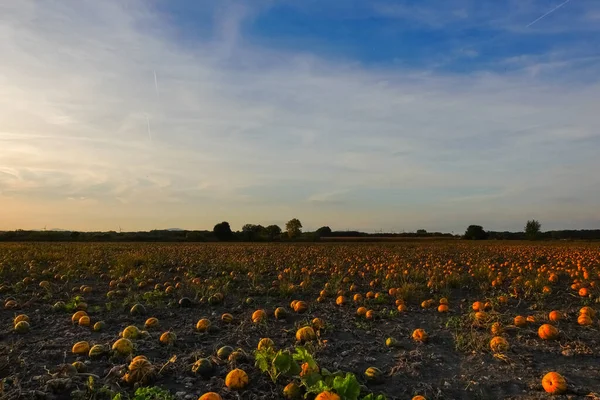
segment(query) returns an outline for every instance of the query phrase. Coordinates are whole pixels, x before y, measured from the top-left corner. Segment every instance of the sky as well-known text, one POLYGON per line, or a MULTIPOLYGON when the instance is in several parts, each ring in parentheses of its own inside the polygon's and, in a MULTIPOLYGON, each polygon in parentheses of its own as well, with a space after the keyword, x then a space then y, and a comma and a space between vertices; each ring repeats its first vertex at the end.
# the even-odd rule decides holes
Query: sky
POLYGON ((600 3, 596 0, 458 0, 454 1, 412 0, 246 0, 24 0, 0 2, 0 229, 144 230, 169 228, 210 229, 221 220, 229 221, 234 231, 246 223, 284 225, 290 218, 300 218, 306 230, 328 225, 334 230, 463 232, 468 224, 479 224, 490 230, 521 230, 529 218, 539 219, 543 230, 600 228, 600 3))

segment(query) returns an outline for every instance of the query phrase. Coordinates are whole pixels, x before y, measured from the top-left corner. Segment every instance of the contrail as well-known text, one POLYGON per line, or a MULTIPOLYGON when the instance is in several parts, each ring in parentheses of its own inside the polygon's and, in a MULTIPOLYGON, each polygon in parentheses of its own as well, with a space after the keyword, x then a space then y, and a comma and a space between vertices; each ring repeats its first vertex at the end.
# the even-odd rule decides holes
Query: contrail
POLYGON ((152 144, 152 137, 150 128, 150 124, 148 115, 146 114, 147 123, 147 127, 149 139, 152 144))
POLYGON ((157 98, 159 98, 159 92, 157 80, 157 75, 155 70, 153 71, 154 73, 154 79, 155 87, 157 98))
POLYGON ((571 1, 572 0, 567 0, 565 1, 546 13, 536 19, 527 25, 526 28, 528 28, 530 27, 550 14, 556 11, 571 1))

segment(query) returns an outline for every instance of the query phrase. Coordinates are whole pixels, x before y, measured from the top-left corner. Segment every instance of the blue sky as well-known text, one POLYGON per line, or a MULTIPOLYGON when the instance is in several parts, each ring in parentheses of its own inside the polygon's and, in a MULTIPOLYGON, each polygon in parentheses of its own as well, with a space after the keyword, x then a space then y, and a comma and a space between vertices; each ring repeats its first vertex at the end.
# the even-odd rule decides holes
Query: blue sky
POLYGON ((225 219, 237 230, 245 223, 280 224, 296 216, 310 229, 329 224, 333 229, 462 231, 468 224, 479 223, 492 230, 520 230, 528 218, 540 219, 543 229, 600 227, 600 161, 597 156, 600 145, 600 3, 591 0, 431 1, 190 1, 39 1, 4 2, 0 7, 0 85, 0 229, 53 227, 86 230, 104 229, 208 228, 225 219))

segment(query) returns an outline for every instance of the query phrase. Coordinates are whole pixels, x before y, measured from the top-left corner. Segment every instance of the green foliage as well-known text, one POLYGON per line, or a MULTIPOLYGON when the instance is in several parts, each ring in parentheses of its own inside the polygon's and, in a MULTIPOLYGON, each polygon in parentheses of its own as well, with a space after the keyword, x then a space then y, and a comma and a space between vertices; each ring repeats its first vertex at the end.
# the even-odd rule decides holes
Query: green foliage
POLYGON ((386 396, 382 394, 376 395, 372 393, 369 394, 362 398, 362 400, 387 400, 386 396))
POLYGON ((532 240, 537 238, 540 233, 541 229, 541 223, 538 221, 534 219, 527 221, 526 225, 524 230, 527 237, 532 240))
MULTIPOLYGON (((155 387, 142 387, 137 389, 133 397, 130 397, 129 400, 175 400, 175 397, 167 390, 162 389, 158 387, 154 386, 155 387)), ((113 400, 124 400, 121 393, 113 397, 113 400)))
POLYGON ((272 348, 268 347, 260 350, 255 350, 255 366, 261 370, 261 372, 268 374, 273 382, 277 381, 278 377, 282 375, 290 377, 299 375, 301 371, 300 367, 289 350, 282 350, 275 352, 272 348))

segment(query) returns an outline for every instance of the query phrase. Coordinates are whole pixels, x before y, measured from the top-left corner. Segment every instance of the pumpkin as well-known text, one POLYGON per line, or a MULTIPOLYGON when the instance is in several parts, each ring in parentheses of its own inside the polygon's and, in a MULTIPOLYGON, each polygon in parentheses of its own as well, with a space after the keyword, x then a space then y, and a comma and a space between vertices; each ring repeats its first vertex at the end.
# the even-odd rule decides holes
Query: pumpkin
POLYGON ((302 391, 300 387, 294 382, 292 382, 285 386, 283 390, 284 397, 290 400, 294 400, 299 399, 302 397, 302 391))
POLYGON ((578 324, 582 326, 588 326, 593 324, 592 320, 590 316, 586 314, 580 314, 577 320, 578 324))
POLYGON ((554 394, 562 394, 566 392, 567 388, 567 382, 563 376, 556 372, 548 372, 542 379, 542 385, 544 389, 547 393, 554 394))
POLYGON ((18 307, 18 303, 14 300, 7 300, 4 305, 5 309, 13 309, 18 307))
POLYGON ((341 400, 340 396, 333 392, 327 391, 326 391, 319 393, 315 398, 315 400, 341 400))
POLYGON ((316 330, 320 330, 324 328, 325 326, 325 325, 324 321, 320 318, 314 318, 311 322, 312 327, 316 330))
POLYGON ((225 360, 233 353, 234 349, 230 346, 223 346, 217 350, 217 357, 223 360, 225 360))
POLYGON ((447 304, 440 304, 438 307, 438 312, 443 313, 445 313, 449 311, 449 308, 447 304))
POLYGON ((71 319, 73 324, 77 324, 80 318, 88 315, 86 312, 86 311, 85 311, 82 310, 78 311, 73 314, 71 319))
POLYGON ((491 350, 495 353, 501 353, 505 352, 509 349, 509 345, 508 341, 504 338, 499 336, 494 336, 490 341, 490 346, 491 350))
POLYGON ((90 349, 90 345, 85 341, 80 341, 75 344, 72 348, 72 353, 74 354, 81 355, 88 354, 90 349))
POLYGON ((285 319, 287 316, 287 312, 285 308, 281 307, 277 307, 274 312, 274 315, 277 320, 285 319))
POLYGON ((312 374, 321 372, 320 371, 318 365, 315 365, 315 367, 311 367, 311 366, 308 362, 304 362, 303 364, 302 362, 301 368, 300 377, 306 377, 312 374))
POLYGON ((557 338, 558 336, 558 329, 553 326, 549 324, 544 324, 539 327, 538 331, 538 335, 541 339, 546 340, 553 340, 557 338))
POLYGON ((503 328, 500 322, 495 322, 491 325, 490 329, 490 333, 491 331, 492 335, 496 336, 500 335, 503 331, 503 328))
POLYGON ((298 301, 294 304, 293 308, 296 313, 303 313, 307 311, 308 309, 308 304, 304 301, 298 301))
POLYGON ((79 361, 76 361, 72 363, 72 366, 76 368, 77 373, 84 373, 87 371, 87 367, 83 362, 79 361))
POLYGON ((30 320, 28 316, 24 314, 21 314, 14 318, 13 323, 13 325, 15 325, 22 321, 29 322, 30 322, 30 320))
POLYGON ((371 320, 375 319, 375 312, 372 310, 368 310, 365 315, 365 318, 369 320, 371 320))
POLYGON ((198 321, 196 325, 196 330, 202 333, 208 331, 211 325, 211 323, 209 319, 203 318, 198 321))
POLYGON ((143 315, 147 312, 146 311, 145 307, 141 304, 138 303, 138 304, 133 305, 130 310, 130 314, 133 315, 143 315))
POLYGON ((90 326, 91 322, 90 317, 88 316, 83 316, 79 319, 78 324, 79 326, 86 327, 90 326))
POLYGON ((224 313, 223 315, 222 313, 221 320, 224 324, 225 323, 229 324, 233 322, 234 318, 232 314, 228 313, 224 313))
POLYGON ((128 371, 123 378, 126 383, 131 384, 136 384, 136 383, 145 385, 151 382, 155 377, 155 372, 154 368, 150 362, 146 359, 138 359, 130 363, 128 367, 128 371))
POLYGON ((241 350, 236 350, 231 353, 228 358, 228 362, 233 363, 239 362, 243 362, 247 357, 245 353, 241 350))
POLYGON ((482 311, 484 311, 485 305, 483 302, 477 301, 473 303, 472 307, 473 311, 477 312, 482 311))
POLYGON ((93 329, 94 331, 98 332, 104 329, 105 325, 105 322, 103 321, 99 321, 94 324, 93 329))
POLYGON ((139 355, 135 357, 134 357, 131 362, 132 362, 143 359, 146 360, 147 360, 147 357, 143 355, 139 355))
POLYGON ((274 342, 269 338, 261 338, 257 346, 257 350, 261 350, 269 348, 274 348, 275 346, 274 342))
POLYGON ((144 326, 147 329, 154 328, 159 326, 159 320, 155 317, 150 317, 145 321, 144 326))
POLYGON ((14 329, 17 333, 21 334, 29 332, 30 328, 30 326, 29 322, 25 320, 22 320, 20 321, 14 325, 14 329))
POLYGON ((514 320, 514 325, 518 327, 523 327, 527 325, 527 321, 525 317, 521 316, 517 316, 514 320))
POLYGON ((407 311, 407 306, 404 304, 399 304, 397 307, 398 312, 403 312, 407 311))
POLYGON ((552 322, 556 322, 560 321, 563 317, 560 311, 554 310, 549 313, 549 320, 552 322))
POLYGON ((357 315, 360 316, 365 316, 367 312, 368 311, 366 307, 359 307, 357 310, 357 315))
MULTIPOLYGON (((186 297, 184 297, 180 299, 178 303, 180 307, 184 308, 188 308, 192 306, 192 300, 186 297)), ((176 286, 176 288, 182 287, 181 286, 179 282, 176 286)))
POLYGON ((428 340, 428 336, 425 330, 418 328, 420 329, 415 329, 412 334, 412 337, 415 341, 420 342, 425 342, 428 340))
POLYGON ((589 316, 590 318, 594 318, 596 314, 596 311, 590 307, 589 306, 585 306, 580 309, 580 314, 584 314, 589 316))
POLYGON ((222 400, 222 397, 218 394, 214 392, 209 392, 200 396, 198 400, 222 400))
POLYGON ((580 288, 578 292, 579 296, 583 297, 587 297, 589 295, 588 290, 587 288, 583 287, 584 288, 580 288))
POLYGON ((336 305, 341 306, 343 306, 345 303, 346 305, 347 299, 343 296, 338 296, 336 299, 336 305))
POLYGON ((160 336, 159 340, 161 344, 168 345, 173 345, 176 340, 176 335, 174 332, 168 331, 169 332, 165 332, 160 336))
POLYGON ((103 355, 107 352, 107 349, 102 345, 98 344, 91 347, 87 355, 91 358, 99 357, 103 355))
POLYGON ((257 324, 265 321, 267 316, 265 311, 263 310, 256 310, 252 315, 252 321, 257 324))
POLYGON ((359 303, 363 301, 363 296, 360 294, 358 293, 353 296, 353 300, 355 303, 359 303))
POLYGON ((399 345, 399 343, 396 339, 392 337, 388 337, 385 342, 386 346, 391 348, 395 347, 399 345))
POLYGON ((66 303, 62 301, 58 301, 52 306, 52 310, 56 312, 59 311, 63 311, 66 307, 66 303))
POLYGON ((240 369, 234 369, 228 373, 225 380, 225 384, 229 389, 234 390, 239 390, 243 389, 247 386, 249 382, 249 378, 247 374, 244 370, 240 369))
POLYGON ((206 378, 211 376, 214 370, 214 366, 210 359, 206 358, 201 358, 196 361, 192 366, 192 372, 193 372, 202 376, 206 378))
POLYGON ((443 304, 448 305, 449 303, 448 299, 446 298, 442 298, 439 300, 439 304, 443 304))
POLYGON ((297 341, 302 343, 310 341, 316 340, 316 334, 313 328, 311 327, 306 326, 299 329, 296 333, 296 339, 297 341))
POLYGON ((535 323, 536 321, 535 317, 533 316, 528 316, 526 319, 527 322, 531 323, 535 323))
POLYGON ((122 339, 119 339, 113 344, 112 349, 115 352, 123 356, 127 356, 131 354, 133 350, 133 344, 130 340, 125 338, 120 338, 122 339))
POLYGON ((125 328, 121 334, 122 337, 128 339, 135 339, 140 335, 140 331, 139 330, 136 326, 132 325, 130 325, 125 328))
POLYGON ((375 367, 370 367, 365 370, 364 376, 365 374, 365 377, 368 381, 377 382, 381 380, 383 375, 382 371, 375 367))
POLYGON ((480 312, 476 312, 474 316, 476 321, 479 322, 484 322, 488 320, 488 314, 484 311, 478 311, 480 312))
POLYGON ((418 396, 415 396, 411 399, 414 400, 426 400, 426 398, 425 397, 421 395, 416 395, 418 396))

